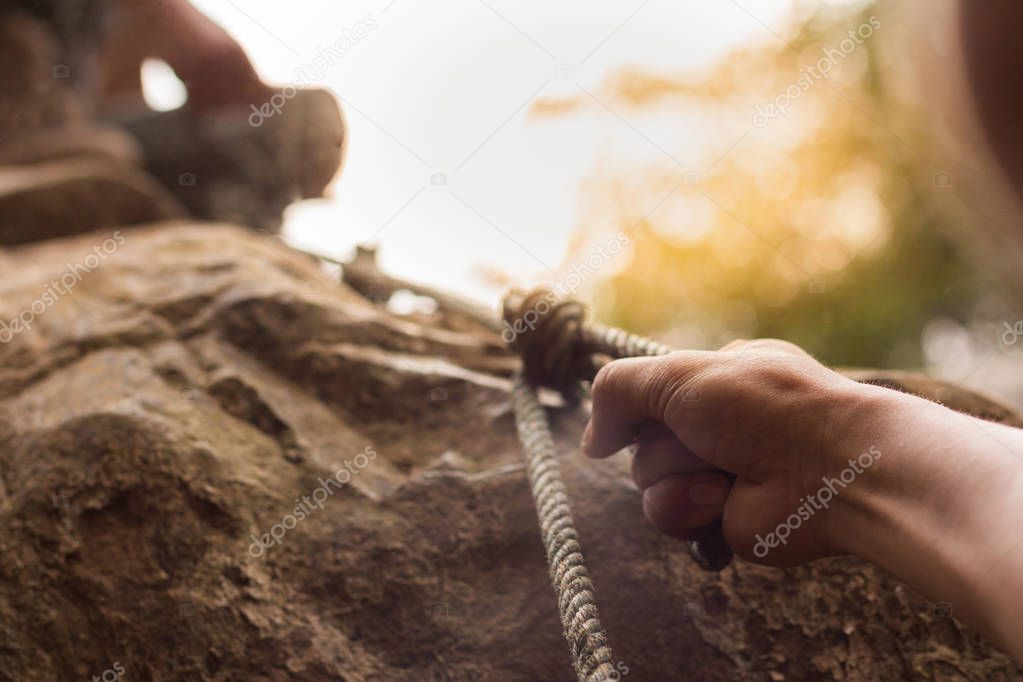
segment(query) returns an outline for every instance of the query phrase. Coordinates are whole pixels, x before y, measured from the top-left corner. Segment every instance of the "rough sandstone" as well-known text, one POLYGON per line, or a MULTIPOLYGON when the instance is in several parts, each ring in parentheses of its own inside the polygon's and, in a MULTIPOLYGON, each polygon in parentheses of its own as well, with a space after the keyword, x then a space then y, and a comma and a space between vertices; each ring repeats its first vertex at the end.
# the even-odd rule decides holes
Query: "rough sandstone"
MULTIPOLYGON (((130 680, 572 680, 508 403, 508 359, 497 337, 451 314, 398 318, 276 240, 234 227, 177 223, 123 232, 124 243, 0 349, 0 679, 88 679, 119 663, 130 680), (378 454, 352 480, 257 558, 249 535, 267 532, 318 486, 369 446, 378 454)), ((782 572, 738 562, 719 575, 697 569, 679 543, 660 537, 642 521, 638 499, 621 459, 591 462, 574 453, 584 418, 575 410, 553 409, 564 471, 615 655, 629 667, 629 679, 771 680, 1012 679, 1018 672, 1005 656, 880 571, 853 559, 833 559, 782 572)), ((0 320, 10 321, 110 235, 99 233, 0 251, 0 320)))

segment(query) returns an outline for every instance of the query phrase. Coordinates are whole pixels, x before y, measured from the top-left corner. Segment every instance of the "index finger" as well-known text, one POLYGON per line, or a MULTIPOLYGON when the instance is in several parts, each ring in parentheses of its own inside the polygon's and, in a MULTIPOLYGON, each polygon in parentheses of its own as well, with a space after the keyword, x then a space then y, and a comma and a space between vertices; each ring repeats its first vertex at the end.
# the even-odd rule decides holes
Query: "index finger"
POLYGON ((595 458, 607 457, 633 442, 641 425, 652 420, 663 423, 669 403, 674 399, 684 396, 686 391, 698 391, 696 384, 699 376, 713 360, 715 353, 708 351, 679 351, 666 356, 629 358, 612 361, 603 367, 597 375, 592 386, 592 415, 583 437, 582 448, 585 455, 595 458))

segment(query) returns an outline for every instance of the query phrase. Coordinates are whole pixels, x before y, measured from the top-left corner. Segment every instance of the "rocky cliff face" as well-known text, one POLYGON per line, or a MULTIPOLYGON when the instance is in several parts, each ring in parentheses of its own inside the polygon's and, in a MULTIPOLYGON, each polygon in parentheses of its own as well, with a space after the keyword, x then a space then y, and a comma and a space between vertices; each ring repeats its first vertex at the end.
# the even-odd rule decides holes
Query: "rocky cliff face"
MULTIPOLYGON (((496 337, 450 314, 409 317, 391 315, 272 237, 231 227, 176 223, 128 231, 99 233, 0 251, 0 584, 0 679, 87 679, 121 667, 128 680, 572 680, 508 402, 510 359, 496 337)), ((1011 679, 1017 672, 1007 659, 932 605, 875 569, 852 559, 834 559, 783 572, 737 563, 718 575, 696 569, 682 546, 648 529, 622 460, 591 462, 574 453, 584 418, 574 410, 554 409, 554 426, 564 453, 562 464, 611 643, 627 680, 1011 679)))

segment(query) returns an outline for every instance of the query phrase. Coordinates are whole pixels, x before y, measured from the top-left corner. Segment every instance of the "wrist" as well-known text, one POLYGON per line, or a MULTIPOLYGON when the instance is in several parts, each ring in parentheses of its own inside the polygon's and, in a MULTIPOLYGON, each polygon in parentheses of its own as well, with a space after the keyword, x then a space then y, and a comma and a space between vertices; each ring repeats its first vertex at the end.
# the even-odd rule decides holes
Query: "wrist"
POLYGON ((874 387, 859 393, 857 412, 862 425, 854 440, 873 443, 881 454, 869 471, 843 490, 830 530, 835 549, 856 555, 880 566, 935 602, 949 602, 957 616, 1007 646, 1012 640, 1007 634, 1017 623, 1008 594, 1018 594, 1023 588, 1021 553, 1017 510, 1023 499, 1023 431, 980 420, 911 395, 874 387))
POLYGON ((984 432, 996 429, 1019 433, 1015 430, 977 419, 915 396, 876 386, 863 386, 857 397, 846 401, 850 408, 849 440, 860 448, 877 452, 876 462, 869 472, 843 490, 842 520, 852 528, 870 532, 844 535, 839 541, 841 549, 872 560, 878 537, 912 531, 924 539, 933 539, 957 532, 978 531, 991 520, 991 491, 1004 489, 1023 476, 1023 462, 1006 448, 997 453, 995 441, 984 432), (969 504, 954 504, 955 499, 969 499, 969 504))
POLYGON ((886 507, 878 504, 886 487, 887 472, 894 467, 889 462, 892 452, 897 448, 900 418, 909 408, 907 402, 912 396, 880 387, 844 380, 827 399, 836 408, 827 421, 826 441, 823 447, 822 467, 817 467, 816 476, 809 484, 809 490, 819 491, 820 486, 830 484, 829 488, 834 490, 832 506, 827 516, 825 531, 829 545, 835 553, 856 555, 873 561, 871 539, 878 535, 889 520, 886 507))

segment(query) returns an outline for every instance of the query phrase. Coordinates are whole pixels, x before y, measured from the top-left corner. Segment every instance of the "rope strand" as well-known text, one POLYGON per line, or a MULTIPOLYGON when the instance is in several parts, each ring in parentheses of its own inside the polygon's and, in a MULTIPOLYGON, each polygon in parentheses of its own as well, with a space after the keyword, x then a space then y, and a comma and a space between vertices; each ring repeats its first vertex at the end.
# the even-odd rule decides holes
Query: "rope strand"
POLYGON ((605 629, 600 621, 592 584, 585 567, 578 534, 573 521, 565 487, 563 483, 547 418, 534 390, 518 375, 513 390, 513 400, 518 434, 525 451, 529 480, 540 524, 541 533, 546 552, 550 578, 556 594, 564 635, 569 645, 578 679, 582 682, 596 682, 612 680, 618 677, 605 629))

